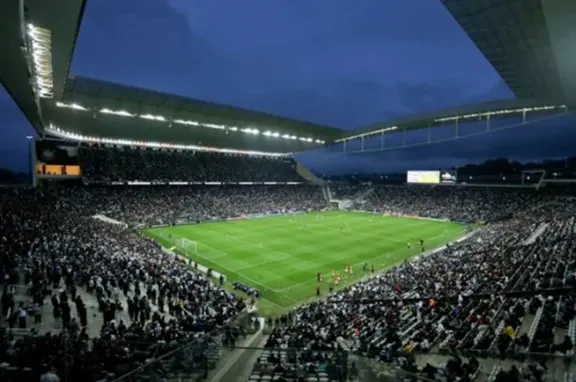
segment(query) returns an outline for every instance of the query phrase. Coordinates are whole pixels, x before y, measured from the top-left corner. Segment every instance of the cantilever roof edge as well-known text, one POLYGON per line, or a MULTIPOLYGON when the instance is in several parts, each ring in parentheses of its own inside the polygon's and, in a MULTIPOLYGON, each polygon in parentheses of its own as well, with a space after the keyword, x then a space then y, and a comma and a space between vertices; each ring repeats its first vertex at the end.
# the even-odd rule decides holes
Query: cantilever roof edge
POLYGON ((531 100, 512 99, 506 100, 471 104, 441 109, 436 111, 429 112, 406 116, 369 125, 352 131, 348 131, 340 136, 339 139, 344 139, 374 132, 379 132, 388 128, 395 127, 402 129, 415 129, 427 127, 431 123, 440 119, 473 114, 487 113, 502 110, 530 108, 545 106, 565 106, 560 102, 548 102, 540 100, 531 100))

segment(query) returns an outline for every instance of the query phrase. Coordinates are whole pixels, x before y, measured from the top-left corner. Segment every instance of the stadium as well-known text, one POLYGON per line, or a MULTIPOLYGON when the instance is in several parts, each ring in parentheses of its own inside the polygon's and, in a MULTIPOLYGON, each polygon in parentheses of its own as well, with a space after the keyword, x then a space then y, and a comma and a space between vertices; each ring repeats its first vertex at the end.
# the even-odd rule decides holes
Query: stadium
POLYGON ((1 381, 253 381, 575 381, 574 344, 576 340, 576 173, 572 164, 551 162, 510 172, 456 169, 409 171, 398 179, 327 180, 309 169, 295 154, 320 148, 345 155, 364 155, 489 135, 502 130, 567 121, 576 106, 576 63, 569 37, 576 34, 576 4, 555 0, 461 2, 442 0, 445 7, 515 94, 514 100, 475 104, 390 120, 351 131, 70 74, 71 61, 86 5, 86 0, 53 0, 49 6, 37 0, 0 2, 1 81, 38 136, 30 140, 31 187, 0 187, 0 271, 3 275, 0 362, 1 381), (507 30, 491 28, 507 20, 507 30))

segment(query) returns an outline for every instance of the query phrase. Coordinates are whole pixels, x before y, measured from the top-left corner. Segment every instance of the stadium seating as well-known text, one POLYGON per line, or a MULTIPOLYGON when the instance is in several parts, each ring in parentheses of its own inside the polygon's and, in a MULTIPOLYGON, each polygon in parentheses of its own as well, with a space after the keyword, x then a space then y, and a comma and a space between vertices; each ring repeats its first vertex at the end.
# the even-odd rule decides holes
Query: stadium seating
POLYGON ((433 187, 423 187, 418 185, 408 186, 383 186, 374 188, 374 192, 368 195, 368 200, 364 207, 369 210, 375 210, 390 213, 401 213, 407 215, 423 216, 448 219, 466 222, 489 221, 521 211, 524 207, 541 203, 548 195, 544 193, 537 193, 530 189, 501 188, 497 189, 443 186, 433 187))
POLYGON ((116 148, 101 146, 82 146, 79 151, 79 159, 81 163, 84 177, 93 181, 133 181, 166 182, 172 181, 203 182, 207 181, 214 182, 302 182, 303 180, 296 172, 296 166, 293 159, 225 154, 209 152, 174 151, 130 148, 116 148))
MULTIPOLYGON (((116 378, 184 345, 192 355, 185 363, 159 365, 155 372, 162 376, 205 372, 207 351, 235 342, 245 330, 235 321, 248 302, 221 289, 174 257, 163 252, 156 243, 122 227, 100 222, 88 216, 99 213, 127 223, 158 224, 295 210, 316 210, 328 207, 320 188, 309 186, 191 186, 187 187, 57 186, 36 189, 0 188, 0 272, 4 281, 2 297, 3 318, 11 331, 1 333, 0 376, 33 380, 53 366, 61 378, 66 370, 68 380, 97 380, 113 374, 116 378), (67 330, 48 330, 34 319, 38 310, 67 330), (102 326, 100 330, 90 330, 91 323, 102 326), (17 287, 24 284, 24 297, 17 287)), ((576 282, 576 206, 561 199, 562 192, 444 187, 378 187, 366 195, 369 210, 409 215, 441 217, 472 222, 493 220, 468 239, 439 252, 406 263, 294 310, 287 319, 276 321, 250 380, 297 379, 303 374, 311 381, 339 380, 355 373, 348 355, 353 354, 385 364, 406 357, 402 367, 407 373, 427 373, 410 360, 410 354, 458 350, 480 355, 513 356, 525 351, 570 355, 576 338, 575 297, 568 291, 576 282)), ((450 361, 435 368, 450 376, 477 375, 479 367, 472 356, 466 361, 450 361)), ((198 161, 195 170, 223 168, 191 155, 173 160, 198 161)), ((152 151, 126 154, 129 162, 165 155, 152 151)), ((94 167, 95 179, 113 179, 114 170, 94 167)), ((504 373, 543 373, 538 364, 504 373)), ((108 151, 91 147, 86 157, 104 155, 108 151)), ((494 370, 494 381, 501 377, 503 370, 494 370)), ((339 195, 358 194, 356 187, 339 195)), ((233 174, 250 174, 241 168, 233 174)), ((219 158, 212 162, 225 163, 226 159, 219 158)))

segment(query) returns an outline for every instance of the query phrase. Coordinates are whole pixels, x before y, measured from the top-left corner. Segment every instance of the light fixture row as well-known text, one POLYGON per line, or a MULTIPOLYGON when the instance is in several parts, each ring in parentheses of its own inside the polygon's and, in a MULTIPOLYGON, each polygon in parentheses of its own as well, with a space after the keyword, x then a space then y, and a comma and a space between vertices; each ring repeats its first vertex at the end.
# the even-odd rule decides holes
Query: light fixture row
POLYGON ((525 112, 529 112, 546 111, 564 108, 567 107, 564 105, 550 105, 546 106, 542 106, 522 108, 512 109, 508 109, 496 110, 487 112, 467 114, 447 117, 435 119, 434 122, 454 121, 463 119, 478 118, 486 117, 496 115, 501 115, 516 114, 525 112))
POLYGON ((364 133, 351 136, 335 140, 335 142, 342 142, 360 138, 368 136, 370 136, 382 133, 393 131, 398 129, 398 126, 391 126, 380 129, 374 130, 364 133))
MULTIPOLYGON (((488 112, 466 114, 435 119, 434 122, 441 122, 454 121, 466 119, 486 117, 496 115, 518 114, 524 112, 529 112, 546 111, 566 108, 566 105, 548 105, 546 106, 541 106, 525 108, 496 110, 488 112)), ((385 128, 374 130, 368 132, 347 137, 336 140, 334 142, 342 142, 369 136, 377 135, 378 134, 393 131, 400 128, 397 126, 391 126, 385 128)))
POLYGON ((39 98, 53 98, 53 72, 52 61, 51 44, 52 40, 51 31, 47 29, 28 24, 27 29, 28 40, 32 58, 32 64, 34 75, 34 88, 39 98))
POLYGON ((53 124, 50 124, 47 133, 60 138, 82 142, 104 144, 120 146, 143 147, 161 149, 197 151, 216 152, 234 154, 239 154, 253 156, 278 157, 290 157, 291 153, 280 153, 253 151, 247 151, 231 149, 225 149, 194 145, 187 145, 167 143, 147 141, 139 141, 124 139, 117 139, 88 136, 66 131, 53 124))
MULTIPOLYGON (((268 130, 264 131, 254 128, 242 128, 235 126, 202 122, 180 119, 169 119, 161 115, 132 113, 125 110, 115 110, 107 108, 103 108, 96 111, 102 114, 114 115, 124 117, 138 118, 147 120, 191 126, 201 127, 236 132, 253 135, 263 135, 269 137, 290 140, 297 140, 302 142, 324 144, 325 141, 308 137, 300 137, 295 135, 285 134, 268 130)), ((80 111, 90 111, 92 110, 77 103, 70 103, 56 102, 56 106, 62 108, 67 108, 80 111)))

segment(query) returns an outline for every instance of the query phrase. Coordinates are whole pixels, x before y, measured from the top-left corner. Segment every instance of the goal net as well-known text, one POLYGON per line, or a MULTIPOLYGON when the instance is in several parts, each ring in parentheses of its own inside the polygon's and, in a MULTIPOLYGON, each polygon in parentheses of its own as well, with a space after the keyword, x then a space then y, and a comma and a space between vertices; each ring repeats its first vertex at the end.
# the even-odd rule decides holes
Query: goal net
POLYGON ((197 243, 194 241, 189 240, 185 238, 180 238, 175 241, 176 247, 186 255, 190 257, 197 254, 197 243))

